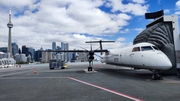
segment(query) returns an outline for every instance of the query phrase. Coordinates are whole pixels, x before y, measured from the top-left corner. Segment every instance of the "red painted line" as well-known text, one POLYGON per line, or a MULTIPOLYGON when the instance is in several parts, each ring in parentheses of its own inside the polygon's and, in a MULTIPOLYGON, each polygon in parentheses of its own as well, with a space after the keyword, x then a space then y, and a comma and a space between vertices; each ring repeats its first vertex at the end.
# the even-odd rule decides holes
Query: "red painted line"
POLYGON ((120 96, 130 99, 136 101, 145 101, 140 99, 139 99, 125 94, 111 90, 103 87, 92 84, 84 81, 80 80, 70 77, 67 77, 70 79, 84 84, 97 88, 107 91, 120 96))

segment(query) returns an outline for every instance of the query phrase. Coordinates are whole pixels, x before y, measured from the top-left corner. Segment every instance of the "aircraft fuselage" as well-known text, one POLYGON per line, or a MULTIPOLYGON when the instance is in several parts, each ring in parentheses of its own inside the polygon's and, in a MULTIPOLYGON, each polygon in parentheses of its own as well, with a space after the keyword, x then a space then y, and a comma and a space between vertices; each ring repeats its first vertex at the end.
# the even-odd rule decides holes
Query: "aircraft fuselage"
POLYGON ((172 64, 168 57, 165 54, 152 44, 148 43, 140 43, 126 48, 120 49, 117 54, 113 54, 111 53, 108 55, 106 55, 102 56, 101 62, 103 63, 116 65, 125 66, 133 68, 141 69, 158 70, 167 70, 171 68, 172 66, 172 64))

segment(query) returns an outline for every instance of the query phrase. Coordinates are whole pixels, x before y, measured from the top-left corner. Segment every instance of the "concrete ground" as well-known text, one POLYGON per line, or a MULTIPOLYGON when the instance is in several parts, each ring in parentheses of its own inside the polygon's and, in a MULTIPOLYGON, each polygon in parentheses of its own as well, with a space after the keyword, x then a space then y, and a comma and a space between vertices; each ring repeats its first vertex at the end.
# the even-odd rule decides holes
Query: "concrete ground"
POLYGON ((151 75, 152 73, 146 70, 141 70, 135 71, 128 68, 112 66, 108 65, 103 65, 95 61, 94 66, 94 70, 98 72, 90 73, 85 73, 84 69, 87 69, 89 63, 72 63, 68 64, 68 69, 59 69, 57 68, 53 70, 49 70, 48 64, 40 65, 25 65, 20 68, 16 68, 0 69, 0 101, 130 101, 134 100, 139 101, 179 101, 180 97, 180 79, 173 76, 163 76, 163 80, 151 80, 151 75), (36 74, 33 72, 36 71, 36 74))

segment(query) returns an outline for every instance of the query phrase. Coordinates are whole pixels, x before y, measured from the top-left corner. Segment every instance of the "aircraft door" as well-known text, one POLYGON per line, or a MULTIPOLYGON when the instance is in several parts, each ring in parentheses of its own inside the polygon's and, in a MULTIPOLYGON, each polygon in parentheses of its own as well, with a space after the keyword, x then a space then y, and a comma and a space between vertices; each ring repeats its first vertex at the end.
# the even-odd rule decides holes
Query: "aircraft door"
POLYGON ((134 47, 132 51, 129 56, 130 58, 129 57, 130 61, 130 64, 134 66, 138 66, 139 65, 142 58, 141 56, 140 47, 134 47))
POLYGON ((131 60, 131 64, 134 65, 139 65, 140 64, 141 56, 140 58, 140 53, 138 52, 132 52, 130 55, 131 60))
POLYGON ((119 63, 122 64, 123 64, 123 52, 121 52, 119 56, 119 63))
POLYGON ((131 56, 130 54, 131 60, 131 65, 132 65, 137 68, 145 68, 149 65, 148 61, 149 63, 149 57, 147 61, 147 57, 146 54, 145 54, 141 52, 132 52, 131 56))

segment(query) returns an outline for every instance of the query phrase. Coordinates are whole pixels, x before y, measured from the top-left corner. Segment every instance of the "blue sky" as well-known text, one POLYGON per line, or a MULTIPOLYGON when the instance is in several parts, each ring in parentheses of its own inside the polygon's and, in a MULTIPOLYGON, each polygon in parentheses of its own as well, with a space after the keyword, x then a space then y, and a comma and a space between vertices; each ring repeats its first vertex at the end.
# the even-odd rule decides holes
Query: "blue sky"
MULTIPOLYGON (((0 14, 1 12, 0 21, 0 47, 6 47, 7 45, 8 30, 7 26, 9 13, 9 5, 11 2, 12 14, 12 22, 14 26, 12 29, 12 41, 17 43, 21 48, 23 44, 24 45, 35 48, 37 51, 41 46, 45 49, 51 48, 54 40, 58 46, 61 42, 70 43, 70 49, 80 49, 79 47, 89 48, 89 45, 85 44, 85 41, 94 40, 115 40, 115 43, 106 44, 102 45, 107 49, 117 49, 131 45, 134 39, 141 31, 145 29, 146 24, 150 23, 153 20, 146 20, 144 16, 145 12, 154 12, 161 9, 161 4, 166 16, 174 14, 179 15, 180 13, 180 1, 176 0, 25 0, 21 1, 17 0, 0 0, 0 14)), ((93 44, 96 49, 98 46, 98 44, 93 44)))

